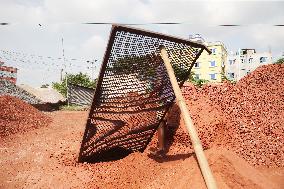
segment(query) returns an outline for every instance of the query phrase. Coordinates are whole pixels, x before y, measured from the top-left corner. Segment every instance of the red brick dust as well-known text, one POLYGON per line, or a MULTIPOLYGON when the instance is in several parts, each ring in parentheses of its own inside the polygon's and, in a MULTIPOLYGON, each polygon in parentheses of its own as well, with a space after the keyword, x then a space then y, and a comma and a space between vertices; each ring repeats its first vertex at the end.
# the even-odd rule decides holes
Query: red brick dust
MULTIPOLYGON (((153 155, 148 148, 144 153, 133 153, 125 158, 115 161, 105 162, 92 164, 88 163, 77 163, 78 155, 82 136, 84 132, 87 116, 87 112, 70 112, 60 111, 49 114, 53 121, 48 127, 43 127, 23 133, 18 133, 5 137, 0 143, 0 188, 112 188, 190 188, 206 189, 204 182, 194 155, 186 151, 191 147, 184 147, 185 143, 181 145, 175 144, 183 141, 173 138, 174 141, 167 154, 163 157, 153 155)), ((284 169, 268 168, 256 169, 234 153, 221 148, 212 147, 211 149, 205 151, 219 188, 273 188, 280 189, 284 187, 283 177, 284 175, 284 169)), ((185 138, 181 131, 177 129, 175 134, 185 138)), ((154 147, 154 139, 149 148, 154 147)))
POLYGON ((1 106, 0 113, 0 137, 6 136, 19 132, 25 132, 30 130, 33 129, 46 126, 50 123, 51 119, 47 116, 42 113, 32 106, 21 100, 17 98, 10 96, 0 96, 0 108, 1 106))

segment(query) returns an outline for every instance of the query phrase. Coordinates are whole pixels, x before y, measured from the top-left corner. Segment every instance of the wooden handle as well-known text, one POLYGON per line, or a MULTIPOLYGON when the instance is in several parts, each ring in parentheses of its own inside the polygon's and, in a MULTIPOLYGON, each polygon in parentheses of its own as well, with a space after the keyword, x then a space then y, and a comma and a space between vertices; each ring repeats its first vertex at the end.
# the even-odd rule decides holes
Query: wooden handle
POLYGON ((187 105, 184 99, 175 76, 174 71, 170 63, 167 52, 164 47, 161 47, 161 56, 164 62, 166 68, 173 88, 176 98, 177 103, 179 107, 187 129, 192 142, 193 147, 200 167, 201 171, 207 187, 209 189, 217 189, 217 186, 207 160, 203 150, 201 142, 198 136, 198 134, 193 124, 187 105))

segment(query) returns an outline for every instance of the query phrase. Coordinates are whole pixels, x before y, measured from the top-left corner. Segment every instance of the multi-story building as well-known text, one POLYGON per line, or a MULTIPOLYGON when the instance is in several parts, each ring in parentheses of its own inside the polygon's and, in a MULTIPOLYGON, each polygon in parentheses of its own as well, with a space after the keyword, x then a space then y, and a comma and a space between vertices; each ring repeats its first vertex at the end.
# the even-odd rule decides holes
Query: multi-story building
POLYGON ((205 51, 204 50, 200 56, 197 60, 192 70, 196 79, 203 79, 207 80, 211 82, 221 82, 225 73, 225 64, 227 57, 227 51, 225 45, 221 42, 211 42, 207 43, 203 40, 199 34, 195 34, 195 36, 190 36, 190 40, 200 42, 204 44, 210 49, 212 53, 208 54, 209 53, 205 51))
POLYGON ((15 84, 17 79, 17 68, 12 67, 4 66, 4 62, 1 62, 0 60, 0 80, 6 80, 11 82, 15 84))
POLYGON ((189 35, 189 39, 192 41, 198 42, 201 43, 205 43, 205 41, 200 34, 195 34, 193 35, 189 35))
POLYGON ((256 49, 240 49, 235 53, 231 52, 228 57, 228 60, 226 64, 226 76, 231 80, 237 81, 239 80, 246 75, 254 70, 258 67, 262 65, 271 64, 272 62, 272 56, 270 52, 256 53, 256 49))

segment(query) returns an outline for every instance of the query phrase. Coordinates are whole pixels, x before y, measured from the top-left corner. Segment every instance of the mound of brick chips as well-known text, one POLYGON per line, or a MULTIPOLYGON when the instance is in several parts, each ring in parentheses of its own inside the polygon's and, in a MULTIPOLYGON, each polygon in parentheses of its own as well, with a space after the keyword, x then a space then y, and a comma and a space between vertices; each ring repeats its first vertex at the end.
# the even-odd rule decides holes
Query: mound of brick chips
MULTIPOLYGON (((266 65, 257 69, 242 79, 234 85, 229 83, 205 85, 201 88, 197 88, 188 83, 183 87, 183 92, 187 100, 188 105, 194 121, 205 149, 214 146, 222 146, 234 151, 250 163, 254 165, 259 165, 271 167, 284 165, 284 65, 266 65)), ((184 132, 179 130, 174 132, 179 141, 183 140, 190 144, 188 137, 180 133, 184 132)))
POLYGON ((21 100, 17 98, 9 96, 0 96, 0 108, 1 106, 0 115, 0 137, 7 136, 14 133, 23 132, 36 128, 42 127, 48 125, 50 121, 50 118, 45 115, 32 106, 21 100))

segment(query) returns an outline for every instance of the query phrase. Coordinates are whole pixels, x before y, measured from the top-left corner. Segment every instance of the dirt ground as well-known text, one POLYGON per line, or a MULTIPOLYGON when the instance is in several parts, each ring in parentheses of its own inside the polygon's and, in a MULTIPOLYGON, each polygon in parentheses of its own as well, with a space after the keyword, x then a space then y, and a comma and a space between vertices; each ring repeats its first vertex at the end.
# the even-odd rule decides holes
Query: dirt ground
MULTIPOLYGON (((134 153, 121 160, 92 164, 82 163, 77 163, 78 154, 87 116, 87 112, 71 112, 60 111, 47 114, 54 120, 49 126, 35 129, 27 132, 14 134, 1 139, 0 144, 0 188, 206 188, 193 153, 170 153, 162 158, 152 155, 149 149, 142 153, 134 153)), ((249 164, 234 153, 224 149, 212 147, 211 149, 205 151, 219 188, 284 188, 284 167, 272 168, 256 168, 249 164)), ((179 148, 180 145, 175 143, 171 148, 179 148)))

